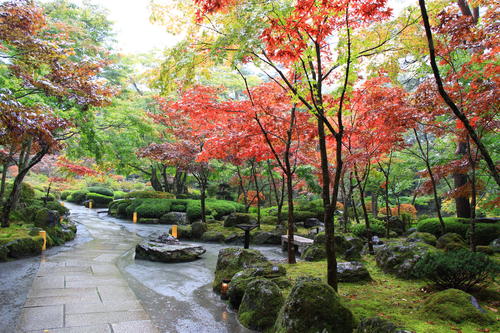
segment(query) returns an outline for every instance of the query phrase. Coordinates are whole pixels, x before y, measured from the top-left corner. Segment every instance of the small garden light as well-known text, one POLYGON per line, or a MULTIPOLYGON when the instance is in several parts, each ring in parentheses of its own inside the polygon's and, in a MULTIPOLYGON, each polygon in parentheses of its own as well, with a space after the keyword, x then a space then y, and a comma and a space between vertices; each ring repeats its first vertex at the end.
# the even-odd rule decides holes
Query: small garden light
POLYGON ((137 217, 138 219, 137 213, 138 212, 133 212, 133 223, 137 223, 137 217))
POLYGON ((178 227, 177 225, 173 225, 171 229, 171 235, 176 238, 178 237, 178 227))
POLYGON ((228 279, 224 279, 221 284, 221 299, 226 300, 228 299, 228 295, 227 294, 229 287, 230 281, 232 281, 228 279))

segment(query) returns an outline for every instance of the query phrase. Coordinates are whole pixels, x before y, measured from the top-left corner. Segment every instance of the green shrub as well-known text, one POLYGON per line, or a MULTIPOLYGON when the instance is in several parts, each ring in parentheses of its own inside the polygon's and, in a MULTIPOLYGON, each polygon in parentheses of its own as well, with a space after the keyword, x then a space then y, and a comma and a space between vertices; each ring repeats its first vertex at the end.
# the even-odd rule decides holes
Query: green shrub
POLYGON ((81 204, 86 200, 86 196, 88 192, 84 190, 80 190, 78 191, 74 191, 68 198, 67 196, 67 201, 73 202, 74 203, 81 204))
MULTIPOLYGON (((302 211, 294 210, 293 214, 294 216, 294 221, 297 222, 303 222, 309 218, 315 218, 317 217, 317 213, 310 211, 302 211)), ((287 213, 288 215, 288 212, 286 212, 285 217, 287 213)))
POLYGON ((127 193, 122 191, 116 191, 114 192, 113 193, 113 197, 115 200, 120 199, 124 199, 126 197, 127 193))
POLYGON ((86 198, 88 200, 93 200, 94 203, 100 205, 107 205, 114 200, 113 199, 111 196, 108 196, 96 193, 87 193, 86 198))
POLYGON ((134 211, 135 213, 136 209, 136 208, 140 206, 146 199, 134 199, 133 201, 132 199, 129 205, 128 204, 125 210, 127 218, 128 217, 132 217, 134 211))
POLYGON ((195 221, 199 219, 201 219, 201 209, 200 202, 195 201, 192 201, 188 202, 186 209, 187 216, 190 222, 191 221, 195 221))
POLYGON ((178 212, 185 212, 186 210, 186 206, 184 205, 174 204, 173 206, 172 204, 171 211, 178 212))
POLYGON ((261 222, 262 224, 277 225, 278 223, 278 218, 274 216, 261 216, 261 222))
POLYGON ((243 212, 244 210, 244 206, 238 203, 230 201, 220 200, 208 200, 207 203, 207 207, 215 214, 209 214, 212 215, 217 219, 221 219, 224 216, 228 215, 234 212, 243 212))
MULTIPOLYGON (((29 184, 24 182, 20 184, 22 185, 21 186, 19 194, 19 200, 22 201, 26 201, 35 199, 35 191, 33 187, 29 184)), ((12 190, 12 183, 6 183, 6 184, 5 192, 8 196, 12 190)))
POLYGON ((159 218, 166 213, 170 212, 171 206, 171 201, 162 199, 144 199, 141 205, 137 206, 135 210, 138 214, 139 217, 152 218, 159 218))
MULTIPOLYGON (((469 228, 468 224, 464 223, 470 221, 467 219, 462 219, 454 217, 448 217, 443 219, 445 226, 446 233, 456 233, 460 235, 465 238, 466 237, 467 229, 469 228)), ((420 232, 427 232, 432 234, 438 237, 442 235, 441 228, 438 218, 430 218, 419 221, 417 225, 417 230, 420 232)))
POLYGON ((88 187, 87 190, 88 192, 93 193, 100 194, 105 196, 112 197, 114 192, 109 189, 103 187, 95 186, 93 187, 88 187))
POLYGON ((134 191, 129 193, 124 197, 129 198, 148 198, 167 199, 175 199, 175 195, 172 194, 167 192, 162 192, 156 191, 146 190, 144 191, 134 191))
MULTIPOLYGON (((500 224, 496 223, 497 224, 487 223, 477 223, 475 229, 475 234, 474 236, 475 240, 475 244, 480 245, 487 245, 496 239, 500 237, 500 224)), ((466 235, 469 240, 470 238, 470 225, 466 235)))
MULTIPOLYGON (((370 224, 370 228, 373 236, 384 237, 385 235, 385 227, 382 221, 377 220, 373 219, 370 224)), ((354 224, 351 229, 351 231, 355 236, 364 238, 368 238, 366 227, 364 221, 362 223, 358 224, 354 224)))
POLYGON ((489 259, 488 256, 482 253, 475 253, 465 249, 461 249, 456 251, 442 252, 430 252, 416 263, 414 270, 415 277, 424 279, 432 282, 442 288, 453 288, 468 291, 474 287, 482 284, 488 280, 500 271, 499 264, 489 259))
POLYGON ((127 199, 123 200, 115 201, 117 202, 116 207, 116 214, 121 217, 127 217, 127 208, 132 202, 132 200, 127 199))
POLYGON ((47 201, 46 207, 50 210, 56 210, 61 215, 66 215, 69 213, 69 209, 60 204, 58 201, 49 201, 48 203, 47 201))
POLYGON ((74 192, 72 191, 63 191, 61 194, 61 200, 67 200, 67 198, 74 192))

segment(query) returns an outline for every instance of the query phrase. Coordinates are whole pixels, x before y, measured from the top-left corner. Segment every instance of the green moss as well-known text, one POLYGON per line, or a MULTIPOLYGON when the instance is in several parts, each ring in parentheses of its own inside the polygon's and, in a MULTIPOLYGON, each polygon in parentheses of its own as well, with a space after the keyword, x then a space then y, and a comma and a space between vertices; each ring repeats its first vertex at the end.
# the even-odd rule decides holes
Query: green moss
POLYGON ((97 186, 92 187, 87 188, 87 189, 88 192, 100 194, 109 197, 113 197, 114 195, 113 191, 109 189, 103 187, 97 186))
POLYGON ((269 328, 273 326, 279 310, 283 304, 284 299, 278 286, 272 281, 265 279, 255 279, 247 285, 238 313, 238 317, 242 325, 248 328, 261 331, 269 328))
POLYGON ((442 249, 446 251, 451 251, 466 248, 466 244, 464 240, 459 234, 453 233, 446 233, 437 239, 436 246, 437 248, 442 249))
MULTIPOLYGON (((397 325, 413 332, 438 333, 450 332, 450 321, 435 319, 431 321, 422 319, 418 314, 418 310, 427 294, 421 291, 427 283, 421 280, 404 280, 385 273, 376 265, 373 257, 368 256, 363 259, 374 281, 367 283, 339 283, 339 292, 345 303, 357 318, 368 318, 381 316, 397 325)), ((326 282, 326 260, 317 262, 299 262, 293 265, 285 265, 287 272, 287 279, 293 283, 298 277, 306 275, 317 277, 326 282)), ((495 308, 500 300, 500 295, 497 290, 499 285, 495 282, 487 289, 479 293, 474 294, 482 305, 495 308)), ((487 325, 480 325, 469 321, 453 325, 463 332, 477 332, 481 329, 488 328, 491 332, 500 331, 500 321, 487 325)), ((285 295, 289 293, 290 289, 284 291, 285 295)))
POLYGON ((472 322, 478 324, 491 324, 495 321, 488 312, 483 313, 471 304, 472 296, 460 290, 454 289, 448 289, 437 293, 436 293, 427 298, 420 310, 420 314, 424 320, 435 319, 439 319, 445 321, 451 321, 455 323, 472 322))
POLYGON ((79 191, 75 191, 70 195, 67 197, 67 201, 79 204, 81 204, 86 200, 86 196, 88 192, 85 190, 81 190, 79 191))

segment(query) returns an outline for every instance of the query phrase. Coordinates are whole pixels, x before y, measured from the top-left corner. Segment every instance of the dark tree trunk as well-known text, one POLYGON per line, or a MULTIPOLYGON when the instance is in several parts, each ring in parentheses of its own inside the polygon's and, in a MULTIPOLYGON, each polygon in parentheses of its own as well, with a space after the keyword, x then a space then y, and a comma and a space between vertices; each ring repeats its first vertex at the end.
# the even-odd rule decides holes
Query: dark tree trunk
MULTIPOLYGON (((368 238, 368 243, 369 253, 373 255, 374 253, 372 238, 373 236, 372 234, 370 222, 366 205, 364 195, 365 197, 364 186, 364 185, 358 173, 356 163, 354 166, 355 177, 357 182, 357 186, 360 194, 360 200, 362 208, 364 218, 365 222, 367 238, 368 238)), ((366 178, 368 178, 368 175, 365 175, 366 178)), ((370 169, 368 168, 368 173, 370 169)))
POLYGON ((159 191, 161 192, 163 191, 163 187, 158 177, 157 171, 157 167, 153 165, 152 167, 151 165, 151 174, 150 179, 151 185, 155 191, 159 191))
MULTIPOLYGON (((29 152, 27 152, 24 158, 27 162, 22 162, 23 168, 20 168, 18 174, 15 178, 13 183, 12 190, 8 198, 3 207, 2 216, 1 227, 9 227, 10 223, 9 221, 10 213, 14 210, 19 199, 19 196, 22 183, 25 177, 29 172, 31 168, 41 161, 41 159, 49 152, 49 147, 44 144, 39 152, 37 152, 29 161, 29 152)), ((29 146, 31 147, 31 143, 29 146)))
MULTIPOLYGON (((455 198, 456 213, 459 218, 471 218, 471 207, 468 196, 464 196, 455 198)), ((469 178, 467 173, 454 173, 453 177, 455 189, 461 187, 467 184, 469 178)), ((456 153, 459 158, 463 158, 467 153, 467 143, 461 140, 457 145, 456 153)))

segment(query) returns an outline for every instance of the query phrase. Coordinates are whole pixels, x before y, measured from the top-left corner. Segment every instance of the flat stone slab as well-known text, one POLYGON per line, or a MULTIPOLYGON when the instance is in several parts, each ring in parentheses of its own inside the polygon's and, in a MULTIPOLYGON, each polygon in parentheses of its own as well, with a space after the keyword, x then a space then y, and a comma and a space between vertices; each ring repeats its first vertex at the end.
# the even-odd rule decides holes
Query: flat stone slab
POLYGON ((138 239, 135 235, 114 226, 108 222, 90 219, 81 221, 96 239, 55 255, 43 258, 21 313, 16 332, 43 332, 47 330, 52 333, 87 333, 158 332, 148 315, 116 265, 117 259, 136 245, 138 239))
POLYGON ((154 261, 165 262, 169 263, 174 262, 186 262, 195 260, 206 251, 203 247, 180 243, 178 244, 167 244, 150 241, 146 241, 136 245, 136 259, 144 259, 154 261))

